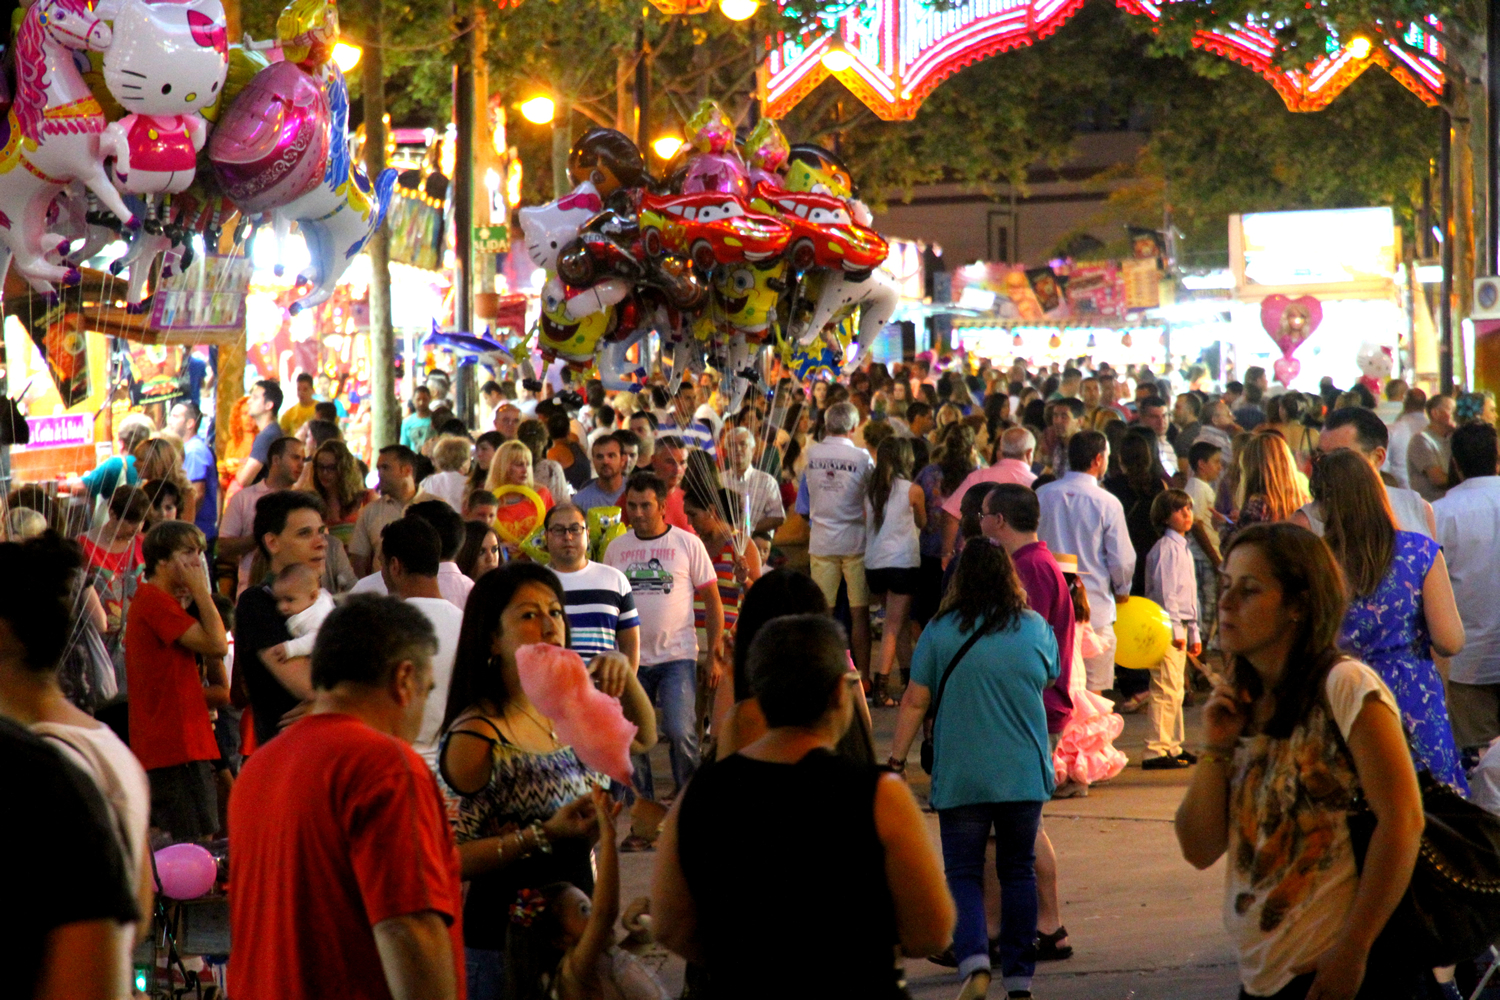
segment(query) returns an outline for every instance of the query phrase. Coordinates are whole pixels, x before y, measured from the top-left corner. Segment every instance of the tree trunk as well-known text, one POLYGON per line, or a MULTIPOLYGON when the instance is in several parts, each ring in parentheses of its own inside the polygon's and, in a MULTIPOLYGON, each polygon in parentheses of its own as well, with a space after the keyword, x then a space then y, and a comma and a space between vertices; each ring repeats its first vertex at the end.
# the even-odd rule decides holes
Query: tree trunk
MULTIPOLYGON (((372 411, 371 436, 372 451, 399 441, 401 413, 395 390, 395 346, 391 315, 391 289, 388 223, 383 223, 365 246, 371 263, 369 315, 372 411)), ((386 134, 383 65, 383 0, 365 0, 366 22, 363 33, 362 86, 366 141, 364 147, 365 166, 372 183, 385 167, 386 134)))
POLYGON ((552 161, 554 198, 563 198, 570 190, 567 169, 569 155, 572 143, 571 126, 572 120, 571 99, 563 95, 557 102, 556 111, 552 126, 552 161))

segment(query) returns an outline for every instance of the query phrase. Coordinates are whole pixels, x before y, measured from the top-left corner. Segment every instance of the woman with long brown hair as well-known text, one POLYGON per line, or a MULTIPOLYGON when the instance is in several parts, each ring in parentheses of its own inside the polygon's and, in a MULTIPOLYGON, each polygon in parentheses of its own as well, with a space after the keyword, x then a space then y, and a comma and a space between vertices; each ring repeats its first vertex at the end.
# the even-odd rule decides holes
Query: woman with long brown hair
POLYGON ((159 480, 167 481, 177 488, 179 497, 177 519, 192 523, 196 514, 196 496, 183 468, 182 455, 172 442, 163 437, 154 437, 143 443, 136 451, 136 475, 141 483, 159 480))
POLYGON ((373 498, 373 493, 365 487, 358 462, 342 440, 328 440, 318 447, 309 464, 311 488, 321 497, 327 510, 325 521, 330 533, 347 545, 359 513, 373 498))
POLYGON ((910 662, 910 645, 907 629, 912 600, 920 584, 920 533, 928 518, 924 489, 913 482, 913 456, 909 439, 890 437, 879 445, 875 470, 870 477, 866 501, 866 575, 871 596, 879 596, 885 611, 884 628, 878 660, 872 671, 872 702, 879 707, 895 707, 897 703, 889 689, 889 673, 898 659, 910 662))
POLYGON ((1340 449, 1323 457, 1314 471, 1314 494, 1325 512, 1325 539, 1344 572, 1348 601, 1339 646, 1372 667, 1396 696, 1415 767, 1465 792, 1467 786, 1447 714, 1443 680, 1428 651, 1451 657, 1463 649, 1465 636, 1442 551, 1436 542, 1422 534, 1397 529, 1384 487, 1367 458, 1349 449, 1340 449))
POLYGON ((1239 475, 1235 493, 1236 525, 1238 529, 1255 523, 1288 521, 1295 512, 1309 500, 1303 485, 1299 480, 1294 458, 1284 438, 1274 430, 1257 430, 1246 442, 1238 463, 1239 475))
POLYGON ((897 720, 889 766, 901 770, 937 690, 943 689, 933 724, 931 804, 939 814, 945 873, 960 915, 952 949, 963 984, 960 1000, 984 997, 992 974, 982 885, 986 846, 992 828, 995 834, 996 869, 1001 885, 1001 932, 997 953, 1005 988, 1013 995, 1029 990, 1035 965, 1038 907, 1034 852, 1042 806, 1054 792, 1054 772, 1042 692, 1060 676, 1059 648, 1049 623, 1029 607, 1025 591, 1004 548, 979 539, 965 546, 937 616, 924 630, 913 656, 911 676, 897 720))
POLYGON ((1416 861, 1424 821, 1420 791, 1403 734, 1396 700, 1374 670, 1339 653, 1338 640, 1345 613, 1345 580, 1327 545, 1303 527, 1279 523, 1248 526, 1228 544, 1219 600, 1220 645, 1229 660, 1231 681, 1218 689, 1204 709, 1205 749, 1176 815, 1176 832, 1184 857, 1199 870, 1227 858, 1224 920, 1239 957, 1242 997, 1421 997, 1430 972, 1416 967, 1400 948, 1371 949, 1405 891, 1416 861), (1362 797, 1377 820, 1360 865, 1347 819, 1362 797))

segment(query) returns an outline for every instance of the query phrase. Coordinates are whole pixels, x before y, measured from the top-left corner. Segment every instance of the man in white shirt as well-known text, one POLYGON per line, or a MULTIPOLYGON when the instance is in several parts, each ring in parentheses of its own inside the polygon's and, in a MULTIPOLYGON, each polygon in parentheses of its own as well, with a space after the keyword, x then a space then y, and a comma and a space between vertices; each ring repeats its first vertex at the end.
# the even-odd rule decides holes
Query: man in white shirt
POLYGON ((382 531, 382 575, 387 592, 418 608, 431 623, 439 644, 431 662, 433 687, 427 699, 419 735, 412 745, 420 755, 431 758, 436 752, 464 613, 442 596, 438 586, 437 574, 441 544, 437 531, 423 519, 413 516, 400 519, 385 526, 382 531))
POLYGON ((778 484, 774 478, 764 471, 751 467, 756 443, 753 433, 747 427, 737 427, 730 431, 727 439, 728 465, 721 474, 725 487, 743 496, 748 496, 750 505, 749 521, 753 532, 774 532, 784 521, 785 513, 778 484))
POLYGON ((1407 466, 1408 447, 1413 436, 1421 432, 1427 424, 1425 408, 1427 397, 1423 390, 1415 388, 1407 391, 1402 401, 1402 412, 1389 426, 1389 441, 1386 461, 1381 471, 1391 475, 1402 488, 1410 488, 1409 472, 1407 466))
POLYGON ((1460 749, 1481 747, 1500 735, 1500 585, 1500 476, 1496 476, 1500 456, 1495 429, 1477 422, 1455 430, 1452 439, 1452 456, 1463 479, 1432 505, 1436 521, 1436 540, 1442 545, 1455 598, 1464 628, 1465 646, 1449 663, 1448 705, 1455 741, 1460 749))
POLYGON ((1098 431, 1081 431, 1069 440, 1068 465, 1072 470, 1037 491, 1041 512, 1038 534, 1052 551, 1073 553, 1078 556, 1079 573, 1089 598, 1092 627, 1105 648, 1097 655, 1085 659, 1088 690, 1099 694, 1113 686, 1116 606, 1129 598, 1137 556, 1129 537, 1122 503, 1098 484, 1108 464, 1109 450, 1107 438, 1098 431))
MULTIPOLYGON (((660 730, 667 740, 676 796, 685 785, 700 762, 696 712, 698 648, 694 614, 694 596, 705 602, 708 650, 717 650, 723 630, 723 610, 715 569, 704 545, 696 535, 667 523, 665 516, 666 484, 654 473, 638 472, 627 483, 625 509, 632 530, 612 541, 603 562, 623 572, 629 582, 639 617, 639 681, 657 709, 660 730)), ((639 792, 647 798, 654 798, 654 784, 649 760, 637 758, 636 775, 639 792)), ((705 681, 714 689, 720 681, 720 669, 715 662, 705 681)))
MULTIPOLYGON (((1378 473, 1387 456, 1386 447, 1388 440, 1386 426, 1374 412, 1360 407, 1346 407, 1331 412, 1325 419, 1318 443, 1318 451, 1324 455, 1343 448, 1351 449, 1364 457, 1378 473)), ((1384 486, 1398 528, 1436 538, 1433 507, 1414 490, 1398 487, 1384 486)), ((1292 521, 1321 536, 1325 530, 1320 504, 1312 501, 1293 514, 1292 521)))
POLYGON ((251 586, 250 574, 257 543, 253 530, 256 503, 266 494, 290 489, 301 475, 304 462, 304 447, 301 441, 293 437, 282 437, 272 443, 267 453, 267 473, 265 479, 242 489, 229 500, 221 525, 217 551, 220 557, 239 560, 237 593, 244 593, 251 586))
POLYGON ((1011 427, 1002 432, 999 444, 1000 457, 993 465, 972 471, 941 506, 945 516, 942 529, 942 559, 945 567, 954 553, 961 516, 961 501, 970 488, 984 482, 1007 483, 1030 487, 1037 477, 1031 470, 1036 442, 1033 434, 1024 427, 1011 427))
POLYGON ((821 588, 830 607, 835 605, 841 579, 846 584, 851 616, 851 645, 855 663, 863 678, 869 676, 870 643, 869 594, 864 565, 866 517, 865 513, 866 487, 875 464, 867 451, 854 443, 850 437, 858 422, 858 412, 853 405, 844 401, 829 408, 824 420, 825 438, 807 449, 807 460, 800 480, 797 510, 809 518, 810 575, 821 588))
MULTIPOLYGON (((475 583, 462 573, 455 560, 464 538, 463 519, 445 501, 431 499, 407 506, 405 516, 422 519, 436 530, 440 544, 440 558, 435 577, 440 594, 461 612, 475 583)), ((387 590, 383 571, 378 571, 359 580, 349 592, 385 594, 387 590)))

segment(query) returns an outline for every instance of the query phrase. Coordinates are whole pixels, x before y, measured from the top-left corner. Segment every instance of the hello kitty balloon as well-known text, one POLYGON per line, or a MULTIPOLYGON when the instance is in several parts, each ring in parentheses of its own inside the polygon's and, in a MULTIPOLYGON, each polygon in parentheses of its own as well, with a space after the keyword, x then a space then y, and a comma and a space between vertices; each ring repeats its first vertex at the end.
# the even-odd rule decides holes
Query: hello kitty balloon
POLYGON ((228 69, 228 45, 224 12, 218 0, 199 0, 193 3, 145 3, 140 0, 122 0, 115 8, 113 42, 104 53, 104 77, 111 94, 128 113, 125 117, 107 126, 101 138, 101 156, 112 160, 115 184, 126 193, 144 195, 170 194, 187 190, 194 178, 197 156, 207 140, 208 125, 198 112, 216 102, 228 69))

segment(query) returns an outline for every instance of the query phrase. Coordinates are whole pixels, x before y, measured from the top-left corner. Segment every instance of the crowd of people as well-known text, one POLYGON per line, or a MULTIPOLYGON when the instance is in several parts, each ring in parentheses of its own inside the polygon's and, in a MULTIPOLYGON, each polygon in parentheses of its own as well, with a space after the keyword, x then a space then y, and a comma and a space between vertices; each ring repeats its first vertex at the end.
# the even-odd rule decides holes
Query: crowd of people
POLYGON ((1500 810, 1500 606, 1489 583, 1500 540, 1500 459, 1491 397, 1432 395, 1394 380, 1382 390, 1271 391, 1259 367, 1209 393, 1202 367, 1169 376, 1088 362, 1038 368, 923 356, 908 364, 864 366, 843 380, 777 378, 732 408, 711 374, 653 379, 637 393, 553 391, 531 381, 483 384, 476 429, 456 415, 448 377, 436 371, 414 391, 397 440, 372 449, 346 439, 347 409, 304 373, 291 400, 276 381, 255 383, 243 411, 256 428, 245 455, 222 477, 193 403, 119 423, 116 455, 56 490, 21 484, 10 492, 0 556, 0 737, 16 797, 50 822, 11 831, 44 906, 17 950, 28 997, 129 997, 130 950, 152 923, 152 847, 190 842, 227 850, 233 1000, 323 995, 476 1000, 666 996, 650 969, 617 939, 620 852, 656 852, 651 912, 658 941, 687 960, 687 996, 904 996, 903 955, 956 968, 962 997, 1029 997, 1037 964, 1073 956, 1058 904, 1058 857, 1041 818, 1046 801, 1089 794, 1127 764, 1114 742, 1128 713, 1146 713, 1145 770, 1192 771, 1176 826, 1185 859, 1202 868, 1227 855, 1226 916, 1247 997, 1421 996, 1449 977, 1373 945, 1411 875, 1423 823, 1418 772, 1500 810), (593 770, 526 691, 517 652, 536 643, 569 648, 634 727, 629 784, 593 770), (1125 605, 1149 599, 1168 620, 1164 653, 1145 670, 1117 666, 1125 605), (823 954, 789 984, 764 954, 787 941, 818 941, 823 954), (905 777, 917 744, 940 834, 935 845, 905 777), (1357 799, 1380 819, 1360 866, 1343 821, 1357 799), (1187 746, 1185 706, 1205 702, 1205 747, 1187 746), (877 749, 871 711, 893 711, 894 739, 877 749))

